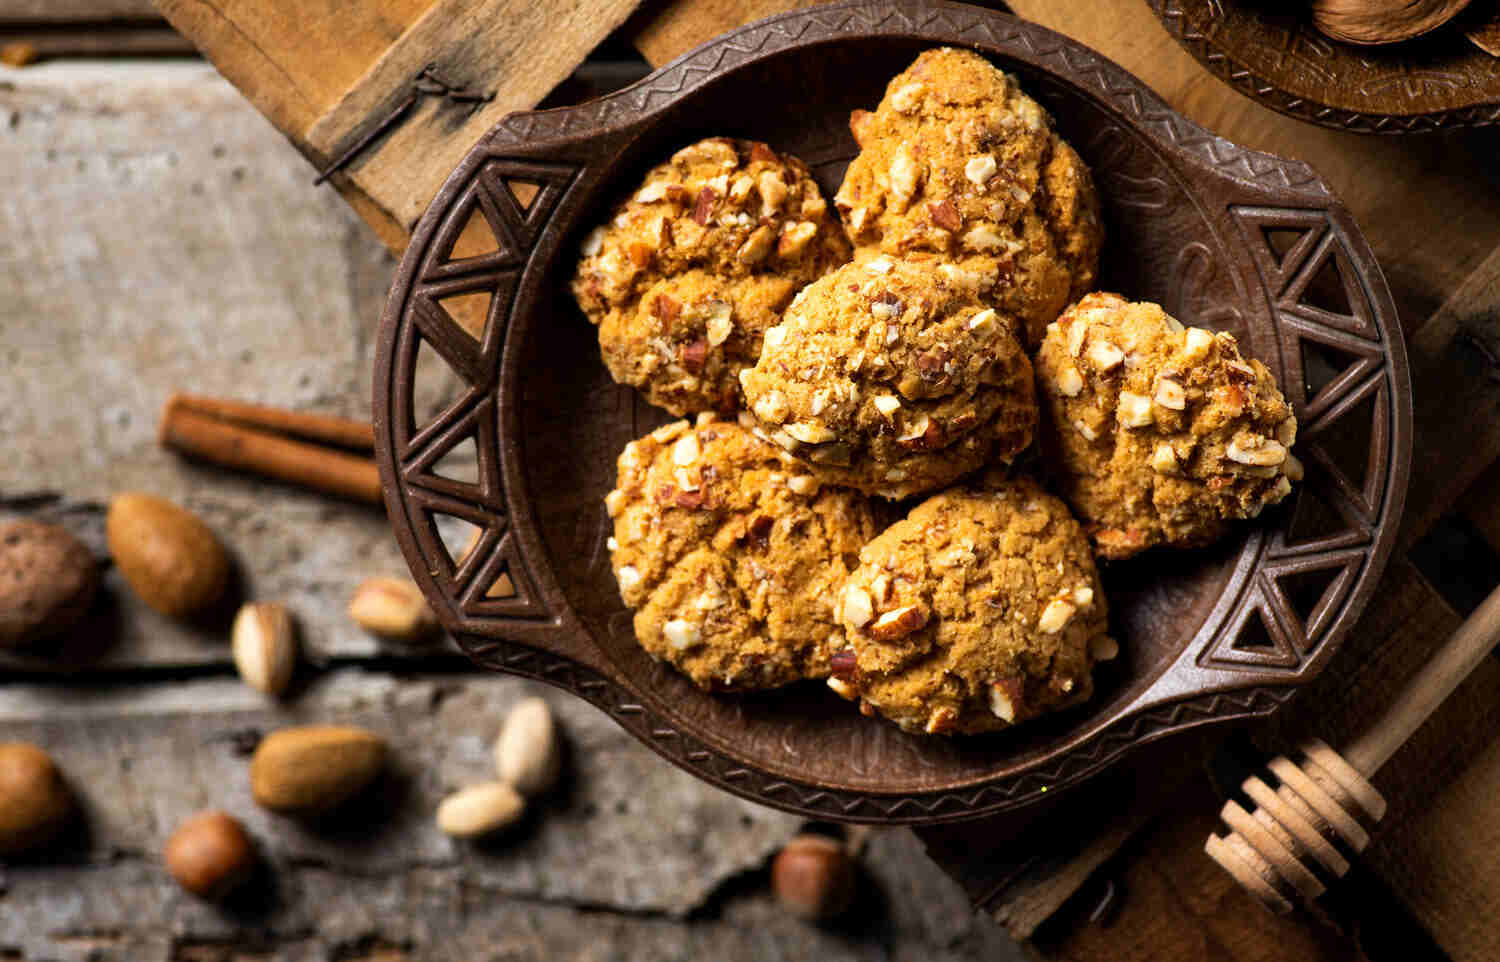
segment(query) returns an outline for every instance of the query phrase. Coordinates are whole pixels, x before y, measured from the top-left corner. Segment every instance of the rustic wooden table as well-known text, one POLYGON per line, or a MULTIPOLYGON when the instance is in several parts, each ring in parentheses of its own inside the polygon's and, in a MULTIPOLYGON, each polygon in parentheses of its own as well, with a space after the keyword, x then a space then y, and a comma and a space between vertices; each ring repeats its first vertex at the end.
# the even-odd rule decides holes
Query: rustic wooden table
MULTIPOLYGON (((179 461, 154 446, 154 418, 169 390, 194 389, 366 417, 371 328, 392 263, 375 236, 397 247, 425 203, 380 174, 409 156, 416 141, 392 136, 360 175, 334 178, 370 231, 210 68, 196 62, 57 62, 0 74, 0 168, 11 174, 0 207, 0 264, 10 296, 0 309, 0 495, 11 510, 56 516, 99 545, 99 503, 119 488, 141 487, 181 499, 209 518, 235 549, 247 590, 294 606, 316 665, 292 700, 272 706, 233 682, 222 631, 184 630, 139 607, 112 574, 107 606, 62 673, 56 660, 0 661, 0 738, 32 738, 53 748, 88 801, 88 829, 53 863, 8 866, 0 880, 0 959, 806 958, 1006 958, 1014 949, 925 858, 910 832, 880 832, 871 843, 867 924, 823 932, 786 919, 767 902, 762 865, 797 822, 715 793, 655 759, 590 708, 553 696, 573 741, 571 789, 511 847, 481 851, 450 845, 429 827, 435 798, 485 769, 485 746, 506 707, 532 686, 473 673, 449 648, 405 650, 372 642, 343 619, 342 602, 363 575, 403 568, 378 513, 179 461), (329 836, 263 817, 248 800, 243 749, 256 733, 294 719, 356 719, 389 734, 400 756, 386 816, 329 836), (273 895, 225 915, 176 893, 153 860, 165 835, 183 815, 212 802, 244 815, 276 867, 273 895)), ((1401 311, 1416 380, 1417 450, 1400 551, 1381 594, 1317 688, 1252 737, 1266 751, 1315 732, 1335 743, 1364 724, 1500 574, 1500 370, 1500 134, 1485 130, 1412 138, 1372 138, 1309 127, 1256 106, 1205 71, 1173 42, 1141 0, 1015 0, 1015 11, 1091 44, 1139 75, 1179 109, 1230 139, 1311 162, 1353 208, 1383 264, 1401 311)), ((1032 953, 1064 959, 1375 959, 1419 934, 1436 958, 1500 958, 1500 864, 1492 856, 1500 822, 1490 803, 1500 785, 1500 664, 1488 661, 1376 780, 1393 805, 1357 881, 1362 902, 1338 918, 1342 926, 1267 916, 1200 852, 1219 802, 1202 762, 1230 758, 1219 742, 1165 752, 1149 780, 1114 779, 1093 790, 1112 818, 1056 818, 992 851, 983 827, 923 836, 931 854, 1032 953)), ((670 0, 645 6, 555 3, 547 57, 531 60, 525 42, 491 63, 469 37, 433 31, 457 0, 316 0, 290 19, 253 0, 162 0, 167 14, 316 165, 363 132, 416 50, 452 52, 456 83, 478 79, 505 110, 531 106, 623 20, 604 52, 561 97, 630 77, 627 42, 656 64, 735 24, 794 5, 786 0, 670 0), (336 38, 339 57, 317 60, 336 38)), ((94 19, 113 22, 103 34, 162 29, 138 0, 72 0, 31 6, 0 31, 62 34, 94 19)), ((473 138, 430 105, 420 122, 444 133, 429 167, 473 138)), ((524 3, 467 4, 507 24, 524 3)))

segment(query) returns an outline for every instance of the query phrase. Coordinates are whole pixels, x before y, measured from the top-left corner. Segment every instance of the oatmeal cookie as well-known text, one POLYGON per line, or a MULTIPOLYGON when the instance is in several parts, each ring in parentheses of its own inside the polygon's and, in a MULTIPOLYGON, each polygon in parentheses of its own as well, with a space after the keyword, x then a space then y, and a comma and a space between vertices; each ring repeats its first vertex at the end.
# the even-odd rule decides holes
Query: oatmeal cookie
POLYGON ((738 371, 756 361, 764 330, 778 321, 782 310, 800 288, 850 258, 850 246, 804 163, 757 142, 712 138, 681 149, 667 162, 651 170, 640 187, 616 210, 611 220, 587 234, 571 288, 580 308, 599 331, 603 358, 616 380, 640 388, 652 402, 677 414, 713 409, 728 412, 739 403, 738 371))
POLYGON ((1089 171, 1075 151, 1055 131, 1045 110, 1021 91, 1015 79, 973 52, 944 48, 925 51, 887 86, 886 93, 875 112, 855 111, 850 127, 861 149, 834 199, 861 257, 879 251, 890 255, 938 257, 953 280, 973 286, 996 308, 1021 319, 1028 348, 1039 342, 1046 324, 1094 285, 1103 233, 1098 198, 1089 171))
POLYGON ((839 607, 849 646, 833 655, 830 687, 846 698, 860 700, 862 711, 879 713, 908 731, 941 734, 990 732, 1085 700, 1092 694, 1092 664, 1116 656, 1117 645, 1107 634, 1106 603, 1086 536, 1063 503, 1024 478, 977 488, 949 490, 931 497, 869 543, 860 554, 861 565, 849 576, 839 607))
POLYGON ((1230 520, 1256 517, 1265 506, 1283 500, 1302 476, 1302 465, 1289 451, 1296 438, 1297 420, 1266 366, 1242 356, 1233 335, 1185 327, 1152 303, 1132 303, 1113 293, 1088 294, 1050 326, 1035 362, 1043 410, 1042 446, 1062 494, 1085 523, 1102 557, 1125 558, 1159 544, 1194 547, 1222 536, 1230 520))
POLYGON ((881 256, 841 268, 805 288, 788 308, 782 323, 768 330, 758 364, 740 374, 746 402, 760 432, 801 460, 822 480, 895 499, 940 488, 992 460, 1007 461, 1030 443, 1037 414, 1030 363, 1005 316, 983 305, 972 291, 947 281, 932 263, 913 263, 881 256))
POLYGON ((832 644, 843 638, 832 609, 862 545, 878 531, 871 504, 853 491, 825 487, 770 446, 734 423, 703 414, 694 425, 679 420, 627 445, 619 458, 617 487, 606 497, 606 508, 615 523, 610 558, 625 603, 633 610, 637 641, 655 658, 669 661, 700 687, 711 690, 771 688, 801 679, 827 677, 832 644))

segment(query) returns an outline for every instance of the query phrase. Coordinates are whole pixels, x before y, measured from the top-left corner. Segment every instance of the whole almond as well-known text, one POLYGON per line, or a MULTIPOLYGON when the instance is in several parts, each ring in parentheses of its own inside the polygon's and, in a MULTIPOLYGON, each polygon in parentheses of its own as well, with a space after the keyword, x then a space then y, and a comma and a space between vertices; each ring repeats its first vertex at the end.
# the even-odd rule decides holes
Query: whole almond
POLYGON ((273 602, 255 602, 242 606, 234 621, 231 634, 233 660, 243 681, 255 690, 277 697, 285 690, 295 673, 297 652, 295 632, 290 614, 284 605, 273 602))
POLYGON ((474 838, 494 833, 515 823, 525 812, 525 800, 513 787, 503 782, 490 782, 470 786, 450 795, 441 802, 436 813, 436 825, 445 835, 461 838, 474 838))
POLYGON ((73 799, 55 762, 45 751, 30 743, 0 743, 0 856, 12 855, 40 847, 50 841, 67 822, 73 810, 73 799))
POLYGON ((553 786, 560 772, 561 753, 557 729, 551 712, 546 702, 540 698, 532 697, 519 702, 509 713, 495 744, 495 759, 499 777, 527 796, 539 795, 553 786))
POLYGON ((29 645, 68 630, 82 618, 92 603, 99 581, 99 567, 91 551, 67 530, 56 525, 28 519, 0 522, 0 648, 29 645))
POLYGON ((348 615, 363 628, 379 636, 400 641, 420 640, 432 634, 439 627, 436 617, 417 586, 412 581, 391 577, 380 576, 367 579, 356 589, 348 608, 348 615))
POLYGON ((141 493, 126 493, 113 498, 107 516, 108 546, 118 568, 133 591, 149 606, 167 616, 181 618, 203 611, 221 598, 228 580, 229 560, 221 544, 206 524, 193 514, 164 499, 141 493))
POLYGON ((288 814, 317 814, 333 808, 356 795, 374 780, 384 765, 387 747, 381 738, 368 730, 351 726, 315 725, 282 729, 265 737, 254 752, 250 771, 252 794, 257 803, 272 811, 288 814))
POLYGON ((253 842, 239 821, 222 811, 206 811, 191 817, 180 826, 167 841, 164 851, 164 862, 171 875, 185 890, 208 899, 223 898, 248 879, 253 873, 257 860, 253 842))

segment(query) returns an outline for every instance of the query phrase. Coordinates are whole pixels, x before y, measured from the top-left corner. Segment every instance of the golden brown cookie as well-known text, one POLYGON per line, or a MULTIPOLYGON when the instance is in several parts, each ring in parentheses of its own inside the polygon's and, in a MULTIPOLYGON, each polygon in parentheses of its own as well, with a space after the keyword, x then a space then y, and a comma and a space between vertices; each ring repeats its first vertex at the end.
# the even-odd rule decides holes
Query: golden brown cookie
POLYGON ((627 445, 619 459, 617 488, 606 497, 606 507, 615 524, 610 556, 623 599, 633 609, 636 638, 652 657, 670 662, 701 687, 709 690, 770 688, 805 678, 824 678, 829 671, 830 641, 842 643, 833 607, 862 545, 878 530, 870 503, 854 492, 823 486, 771 446, 735 424, 704 414, 693 425, 679 420, 627 445))
POLYGON ((1114 657, 1118 649, 1107 633, 1106 603, 1086 536, 1063 503, 1029 480, 1013 480, 986 488, 952 489, 929 498, 865 546, 841 596, 840 615, 850 647, 834 655, 830 688, 912 732, 942 734, 990 732, 1087 699, 1091 695, 1093 662, 1114 657))
POLYGON ((1289 450, 1296 438, 1297 420, 1267 368, 1257 360, 1243 358, 1232 335, 1185 327, 1153 303, 1130 303, 1117 294, 1088 294, 1050 326, 1035 362, 1044 414, 1041 443, 1061 493, 1079 515, 1104 558, 1125 558, 1158 544, 1189 546, 1205 544, 1223 534, 1230 520, 1256 517, 1266 505, 1282 501, 1302 474, 1302 467, 1289 450))
POLYGON ((860 258, 874 253, 941 258, 952 279, 973 286, 996 308, 1023 321, 1028 347, 1037 344, 1045 327, 1069 303, 1094 286, 1103 233, 1097 196, 1089 171, 1077 154, 1054 130, 1046 111, 1021 91, 1015 79, 973 52, 944 48, 925 51, 887 86, 886 93, 875 112, 855 111, 850 126, 860 148, 835 199, 860 258))
POLYGON ((849 245, 805 164, 757 142, 712 138, 687 146, 650 172, 636 192, 616 209, 610 221, 587 234, 571 289, 581 309, 600 330, 601 352, 614 379, 641 389, 652 402, 677 414, 713 409, 728 413, 739 403, 738 372, 758 357, 763 330, 779 321, 781 311, 802 286, 850 258, 849 245))
POLYGON ((740 375, 746 402, 761 432, 804 462, 822 480, 895 499, 940 488, 994 459, 1006 462, 1030 443, 1037 413, 1030 364, 1006 317, 983 305, 971 290, 947 281, 934 264, 878 257, 844 267, 808 286, 790 305, 781 324, 767 330, 760 360, 740 375))

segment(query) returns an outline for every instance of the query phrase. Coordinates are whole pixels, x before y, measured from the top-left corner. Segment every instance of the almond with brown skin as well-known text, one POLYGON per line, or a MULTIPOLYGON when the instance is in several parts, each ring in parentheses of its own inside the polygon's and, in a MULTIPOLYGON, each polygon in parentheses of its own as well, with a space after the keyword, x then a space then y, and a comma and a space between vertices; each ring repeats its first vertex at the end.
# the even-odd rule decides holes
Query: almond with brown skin
POLYGON ((70 818, 73 810, 73 799, 56 764, 48 754, 37 746, 25 743, 0 743, 0 856, 12 855, 41 847, 53 839, 70 818))
POLYGON ((149 606, 168 617, 182 618, 204 611, 220 599, 228 581, 229 559, 217 537, 200 518, 169 501, 143 493, 126 493, 113 498, 107 516, 107 534, 110 553, 130 588, 149 606))
POLYGON ((252 794, 257 803, 272 811, 288 814, 315 814, 327 811, 358 794, 378 776, 384 765, 387 748, 383 739, 368 730, 350 726, 313 725, 279 730, 263 739, 254 753, 250 771, 252 794))

